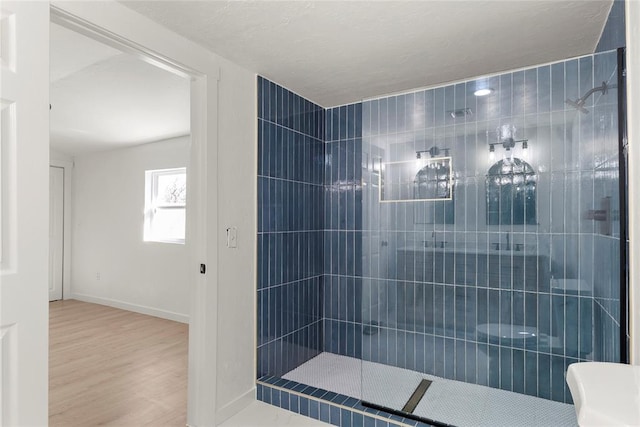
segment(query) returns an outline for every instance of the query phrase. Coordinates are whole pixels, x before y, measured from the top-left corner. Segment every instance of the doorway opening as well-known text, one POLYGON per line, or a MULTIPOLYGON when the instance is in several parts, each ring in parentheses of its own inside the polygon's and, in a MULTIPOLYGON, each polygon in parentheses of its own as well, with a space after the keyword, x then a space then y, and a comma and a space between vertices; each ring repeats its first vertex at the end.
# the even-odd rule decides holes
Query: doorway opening
MULTIPOLYGON (((190 86, 195 75, 125 44, 116 37, 100 36, 52 8, 51 21, 51 186, 50 221, 52 225, 50 259, 51 267, 50 300, 61 300, 51 305, 50 392, 50 423, 68 425, 71 418, 83 424, 82 394, 65 400, 55 396, 72 394, 75 386, 85 387, 93 374, 97 381, 89 391, 108 394, 109 400, 94 396, 93 402, 102 401, 110 409, 103 411, 105 419, 91 419, 91 424, 130 422, 132 413, 149 414, 151 423, 160 410, 177 403, 181 408, 170 408, 171 419, 186 425, 188 329, 193 277, 187 266, 198 239, 196 214, 182 212, 183 239, 179 242, 148 242, 143 239, 145 220, 153 206, 145 206, 145 171, 184 167, 187 177, 184 184, 189 204, 195 201, 197 193, 189 191, 193 181, 191 177, 190 86), (87 345, 103 356, 107 350, 121 348, 120 354, 131 353, 133 344, 142 344, 134 353, 153 351, 145 357, 122 362, 123 370, 110 369, 106 379, 103 367, 81 362, 96 355, 74 352, 73 347, 83 348, 82 340, 105 333, 105 339, 136 331, 147 327, 148 336, 131 336, 122 343, 103 347, 103 340, 87 345), (164 383, 147 391, 135 387, 171 370, 175 379, 158 379, 164 383), (77 377, 66 375, 74 362, 84 368, 96 370, 77 377), (83 316, 104 320, 90 327, 77 320, 83 316), (74 328, 75 321, 84 324, 81 332, 74 328), (71 413, 70 400, 80 412, 71 413), (69 340, 76 330, 75 341, 69 340), (167 367, 172 361, 179 366, 167 367)), ((136 424, 146 420, 136 416, 136 424)))

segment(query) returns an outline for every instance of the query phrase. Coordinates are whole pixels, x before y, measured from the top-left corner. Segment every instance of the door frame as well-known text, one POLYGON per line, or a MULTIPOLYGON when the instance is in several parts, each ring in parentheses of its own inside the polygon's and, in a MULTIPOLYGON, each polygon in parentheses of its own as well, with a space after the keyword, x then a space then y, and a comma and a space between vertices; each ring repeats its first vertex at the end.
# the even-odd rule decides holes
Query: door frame
POLYGON ((69 160, 64 160, 51 154, 49 163, 50 167, 57 167, 63 169, 64 184, 63 185, 63 267, 62 300, 67 299, 71 293, 70 283, 71 271, 71 190, 73 171, 73 162, 69 160))
POLYGON ((49 271, 48 275, 49 283, 51 283, 53 271, 56 269, 55 264, 58 264, 54 258, 53 262, 54 266, 52 266, 51 252, 52 248, 51 242, 52 228, 58 228, 51 223, 52 215, 52 205, 51 201, 52 197, 52 192, 56 193, 56 190, 52 190, 51 184, 52 180, 52 170, 59 170, 62 174, 62 191, 61 195, 62 213, 62 227, 60 239, 61 239, 62 248, 60 262, 60 271, 61 275, 60 280, 60 299, 51 299, 51 289, 50 287, 48 297, 50 302, 64 299, 64 281, 65 277, 64 270, 65 259, 64 252, 65 242, 64 238, 65 226, 64 222, 66 210, 64 203, 66 199, 65 176, 65 171, 64 167, 57 166, 49 164, 49 171, 49 222, 49 271))
POLYGON ((215 425, 217 395, 216 391, 217 317, 209 308, 217 306, 217 246, 206 242, 217 242, 217 168, 218 86, 220 67, 214 55, 203 48, 115 2, 64 2, 52 1, 50 8, 50 21, 111 46, 168 71, 191 80, 190 113, 191 137, 190 170, 188 181, 190 195, 186 235, 189 242, 189 259, 193 265, 189 274, 190 300, 187 425, 192 426, 215 425), (207 264, 207 275, 200 273, 200 264, 207 264))

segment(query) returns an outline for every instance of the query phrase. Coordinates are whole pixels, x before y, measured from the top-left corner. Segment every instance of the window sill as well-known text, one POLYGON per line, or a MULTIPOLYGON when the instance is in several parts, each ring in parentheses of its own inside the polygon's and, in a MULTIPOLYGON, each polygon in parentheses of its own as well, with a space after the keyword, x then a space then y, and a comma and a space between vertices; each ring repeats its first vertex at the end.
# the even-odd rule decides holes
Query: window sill
POLYGON ((156 239, 150 238, 152 239, 144 239, 144 243, 161 243, 170 244, 185 245, 185 240, 183 239, 156 239))

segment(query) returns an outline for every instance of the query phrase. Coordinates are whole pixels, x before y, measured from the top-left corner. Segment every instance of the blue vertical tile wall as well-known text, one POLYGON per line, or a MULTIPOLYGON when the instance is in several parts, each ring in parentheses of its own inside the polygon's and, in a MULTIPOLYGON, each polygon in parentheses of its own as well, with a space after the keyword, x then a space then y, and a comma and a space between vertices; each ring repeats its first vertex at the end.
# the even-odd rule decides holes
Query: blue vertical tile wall
MULTIPOLYGON (((362 359, 570 403, 571 398, 563 376, 569 363, 591 360, 618 361, 619 307, 618 231, 615 215, 609 230, 592 216, 607 203, 618 210, 617 93, 596 93, 584 102, 589 114, 578 112, 564 101, 577 99, 604 81, 614 86, 617 78, 616 51, 612 51, 474 81, 363 102, 362 147, 363 228, 361 294, 362 359), (436 147, 447 149, 452 158, 454 181, 454 221, 445 221, 427 212, 445 208, 443 202, 380 203, 379 186, 394 185, 396 177, 384 174, 385 164, 400 162, 407 168, 416 167, 416 152, 436 147), (489 168, 503 156, 526 159, 535 175, 535 211, 525 211, 523 223, 491 223, 487 220, 485 187, 489 168), (497 144, 492 161, 488 144, 497 142, 497 127, 507 124, 517 128, 516 140, 528 140, 527 152, 520 143, 509 151, 497 144), (489 97, 475 97, 472 93, 483 84, 495 90, 489 97), (511 334, 528 331, 533 335, 527 340, 509 338, 511 334), (450 112, 465 109, 472 113, 454 118, 450 112)), ((328 294, 341 288, 339 277, 325 289, 325 313, 337 310, 341 316, 340 304, 327 308, 328 294)), ((340 339, 332 340, 333 345, 341 352, 340 339)), ((504 218, 513 218, 513 210, 504 218)))
MULTIPOLYGON (((619 230, 614 229, 611 236, 594 235, 593 250, 596 255, 593 270, 594 283, 598 284, 595 290, 593 313, 595 329, 594 334, 594 351, 596 360, 616 362, 627 356, 619 354, 620 340, 620 291, 617 270, 612 274, 608 274, 612 264, 617 264, 620 254, 620 241, 619 230)), ((594 198, 598 200, 614 192, 613 188, 618 182, 616 154, 605 148, 614 146, 618 135, 607 127, 598 126, 594 129, 595 138, 608 141, 605 146, 597 145, 599 160, 594 171, 594 198)), ((606 23, 595 51, 600 52, 625 46, 625 0, 614 0, 606 23)), ((618 106, 608 103, 603 103, 601 97, 596 103, 596 108, 599 114, 607 114, 618 106)), ((607 68, 602 58, 595 57, 594 69, 600 79, 607 68)), ((619 201, 614 196, 610 201, 615 206, 619 201)), ((631 338, 627 332, 627 340, 631 338)))
MULTIPOLYGON (((594 320, 594 358, 599 361, 618 362, 624 357, 620 354, 620 274, 619 266, 620 254, 620 235, 619 222, 615 219, 611 224, 611 231, 607 234, 602 233, 600 224, 595 225, 592 240, 586 241, 581 250, 594 252, 593 265, 583 265, 580 274, 591 279, 594 284, 594 302, 591 314, 594 320)), ((599 97, 593 106, 595 114, 594 137, 597 141, 596 156, 593 173, 593 201, 596 208, 611 205, 612 209, 619 210, 618 184, 619 180, 618 167, 618 131, 607 125, 602 125, 602 117, 617 118, 617 104, 610 102, 604 97, 599 97)), ((596 61, 595 66, 598 74, 606 74, 607 66, 600 61, 596 61)))
POLYGON ((258 296, 258 376, 270 375, 279 376, 302 364, 322 351, 323 338, 322 305, 323 280, 324 178, 324 109, 313 103, 262 77, 258 77, 258 296))
POLYGON ((327 109, 325 119, 325 192, 324 213, 325 217, 324 244, 325 251, 324 278, 324 349, 329 352, 359 358, 361 354, 363 332, 361 319, 362 303, 362 165, 362 103, 356 103, 327 109))
POLYGON ((606 23, 596 48, 595 52, 601 52, 614 49, 621 47, 626 46, 625 35, 625 0, 614 0, 606 23))

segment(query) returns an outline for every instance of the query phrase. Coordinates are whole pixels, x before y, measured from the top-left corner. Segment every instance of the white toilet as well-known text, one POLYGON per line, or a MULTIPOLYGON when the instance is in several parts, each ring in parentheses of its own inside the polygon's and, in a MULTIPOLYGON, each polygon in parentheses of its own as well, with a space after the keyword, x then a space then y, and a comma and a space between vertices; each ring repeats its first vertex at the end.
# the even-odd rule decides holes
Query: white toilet
MULTIPOLYGON (((535 349, 539 346, 548 347, 562 347, 564 353, 573 357, 584 357, 592 351, 592 320, 590 311, 583 313, 579 311, 578 298, 565 298, 561 305, 553 306, 552 315, 553 335, 540 334, 536 327, 532 326, 504 324, 500 323, 488 323, 476 325, 477 338, 482 341, 487 341, 491 344, 528 349, 535 349), (564 324, 571 321, 572 325, 582 324, 579 340, 571 341, 571 343, 566 343, 564 335, 565 331, 564 324)), ((593 290, 591 285, 584 280, 572 279, 551 279, 551 287, 555 294, 563 294, 568 296, 591 295, 593 290)))
POLYGON ((492 344, 523 348, 535 348, 538 334, 537 328, 529 326, 494 323, 481 324, 476 327, 478 339, 485 340, 492 344))
MULTIPOLYGON (((578 298, 565 298, 563 304, 555 306, 552 315, 552 323, 555 330, 557 325, 566 325, 563 327, 558 328, 551 338, 550 345, 562 347, 566 356, 585 358, 593 349, 593 322, 592 313, 580 311, 578 298), (575 328, 580 323, 579 339, 568 341, 564 335, 568 328, 569 323, 575 328)), ((582 279, 566 279, 551 279, 551 289, 554 294, 563 294, 567 296, 591 296, 593 293, 593 285, 582 279)))

